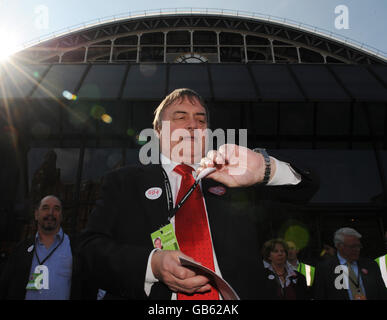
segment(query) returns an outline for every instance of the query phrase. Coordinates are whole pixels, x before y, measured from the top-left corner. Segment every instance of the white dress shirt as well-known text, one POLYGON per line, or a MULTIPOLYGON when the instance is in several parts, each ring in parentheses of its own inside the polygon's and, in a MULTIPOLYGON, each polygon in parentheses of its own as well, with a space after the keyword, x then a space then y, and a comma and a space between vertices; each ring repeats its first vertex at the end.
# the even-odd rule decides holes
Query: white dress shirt
MULTIPOLYGON (((293 185, 298 184, 301 180, 301 176, 293 170, 289 164, 278 160, 272 157, 276 164, 276 171, 274 175, 267 185, 269 186, 282 185, 293 185)), ((168 176, 172 191, 173 199, 175 205, 182 178, 180 174, 176 173, 173 169, 179 164, 173 162, 162 154, 160 156, 162 165, 168 176)), ((161 249, 153 249, 149 255, 146 273, 144 289, 148 297, 149 295, 153 284, 159 281, 154 275, 152 271, 151 264, 152 257, 154 252, 161 249)), ((215 271, 217 275, 222 276, 216 259, 215 248, 213 248, 213 252, 215 271)), ((199 166, 199 164, 192 164, 191 166, 196 170, 199 166)), ((174 292, 171 297, 172 300, 176 300, 177 296, 174 292)), ((203 197, 205 209, 207 216, 207 222, 208 220, 208 216, 205 202, 203 197)), ((171 220, 174 229, 175 225, 174 216, 171 220)), ((196 177, 196 172, 192 172, 195 179, 196 177)), ((209 225, 210 234, 211 236, 211 230, 209 225)))

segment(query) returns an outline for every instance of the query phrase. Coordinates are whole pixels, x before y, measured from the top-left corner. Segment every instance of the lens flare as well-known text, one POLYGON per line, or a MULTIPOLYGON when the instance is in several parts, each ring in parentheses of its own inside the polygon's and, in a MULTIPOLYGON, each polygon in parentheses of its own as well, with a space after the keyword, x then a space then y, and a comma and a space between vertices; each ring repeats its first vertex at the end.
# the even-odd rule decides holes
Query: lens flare
POLYGON ((105 113, 105 115, 104 113, 101 117, 101 120, 105 123, 109 124, 112 123, 112 117, 109 115, 105 113))
POLYGON ((129 128, 127 131, 127 135, 130 136, 134 136, 135 134, 135 133, 134 129, 129 128))
POLYGON ((99 105, 95 105, 91 108, 90 115, 95 119, 101 119, 101 118, 105 113, 106 115, 106 109, 99 105))
POLYGON ((310 236, 308 231, 305 227, 296 224, 296 225, 289 226, 285 232, 283 237, 285 241, 293 241, 296 245, 298 249, 302 249, 306 247, 308 245, 310 236))
POLYGON ((62 94, 64 98, 65 97, 68 101, 69 100, 75 101, 77 98, 77 96, 66 90, 64 90, 62 94))
POLYGON ((0 29, 0 62, 5 61, 14 53, 18 51, 17 46, 17 38, 16 34, 14 34, 4 29, 0 29))
POLYGON ((286 241, 292 241, 297 247, 300 250, 308 246, 310 239, 310 232, 308 226, 301 221, 294 219, 289 219, 283 223, 278 232, 278 236, 286 241))

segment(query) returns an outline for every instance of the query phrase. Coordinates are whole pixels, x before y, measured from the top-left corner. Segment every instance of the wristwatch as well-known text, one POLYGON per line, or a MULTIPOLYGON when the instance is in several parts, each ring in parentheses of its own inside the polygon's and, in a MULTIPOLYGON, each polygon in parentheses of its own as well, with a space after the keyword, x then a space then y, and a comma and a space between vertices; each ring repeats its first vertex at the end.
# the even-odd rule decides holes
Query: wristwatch
POLYGON ((265 185, 269 182, 270 178, 271 170, 271 165, 270 158, 268 154, 264 148, 256 148, 252 150, 255 151, 253 152, 259 153, 264 157, 265 167, 265 171, 263 180, 259 183, 265 185))

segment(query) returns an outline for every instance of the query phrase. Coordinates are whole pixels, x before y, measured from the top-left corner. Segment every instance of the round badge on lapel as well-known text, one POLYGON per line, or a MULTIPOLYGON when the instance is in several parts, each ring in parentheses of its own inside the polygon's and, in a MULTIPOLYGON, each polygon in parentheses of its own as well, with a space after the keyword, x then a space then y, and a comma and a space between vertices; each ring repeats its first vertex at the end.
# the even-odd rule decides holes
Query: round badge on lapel
POLYGON ((209 192, 214 194, 220 196, 226 193, 226 188, 225 188, 222 186, 215 186, 217 187, 212 187, 208 189, 209 192))
POLYGON ((34 249, 34 245, 30 245, 32 246, 28 247, 27 252, 29 252, 29 253, 34 249))
POLYGON ((361 269, 361 270, 363 274, 367 275, 368 274, 368 270, 364 268, 361 269))
POLYGON ((273 275, 269 275, 268 278, 270 280, 274 280, 275 278, 275 276, 273 275))
POLYGON ((158 199, 161 195, 162 193, 162 189, 158 187, 153 187, 146 190, 145 195, 147 199, 152 200, 158 199))

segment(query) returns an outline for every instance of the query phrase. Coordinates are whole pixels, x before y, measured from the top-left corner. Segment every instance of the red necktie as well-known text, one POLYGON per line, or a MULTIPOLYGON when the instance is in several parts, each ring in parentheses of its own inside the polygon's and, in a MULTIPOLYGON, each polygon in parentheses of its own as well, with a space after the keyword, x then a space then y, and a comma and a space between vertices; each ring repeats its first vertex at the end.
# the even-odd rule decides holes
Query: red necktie
MULTIPOLYGON (((201 191, 198 185, 195 190, 177 212, 175 218, 175 225, 176 235, 180 249, 184 253, 208 268, 214 271, 213 253, 208 223, 201 191)), ((182 164, 175 167, 174 171, 181 175, 182 179, 176 202, 177 204, 183 198, 195 181, 192 175, 193 168, 187 165, 182 164)), ((186 295, 178 292, 178 300, 219 300, 218 292, 212 287, 210 292, 202 294, 186 295)))

